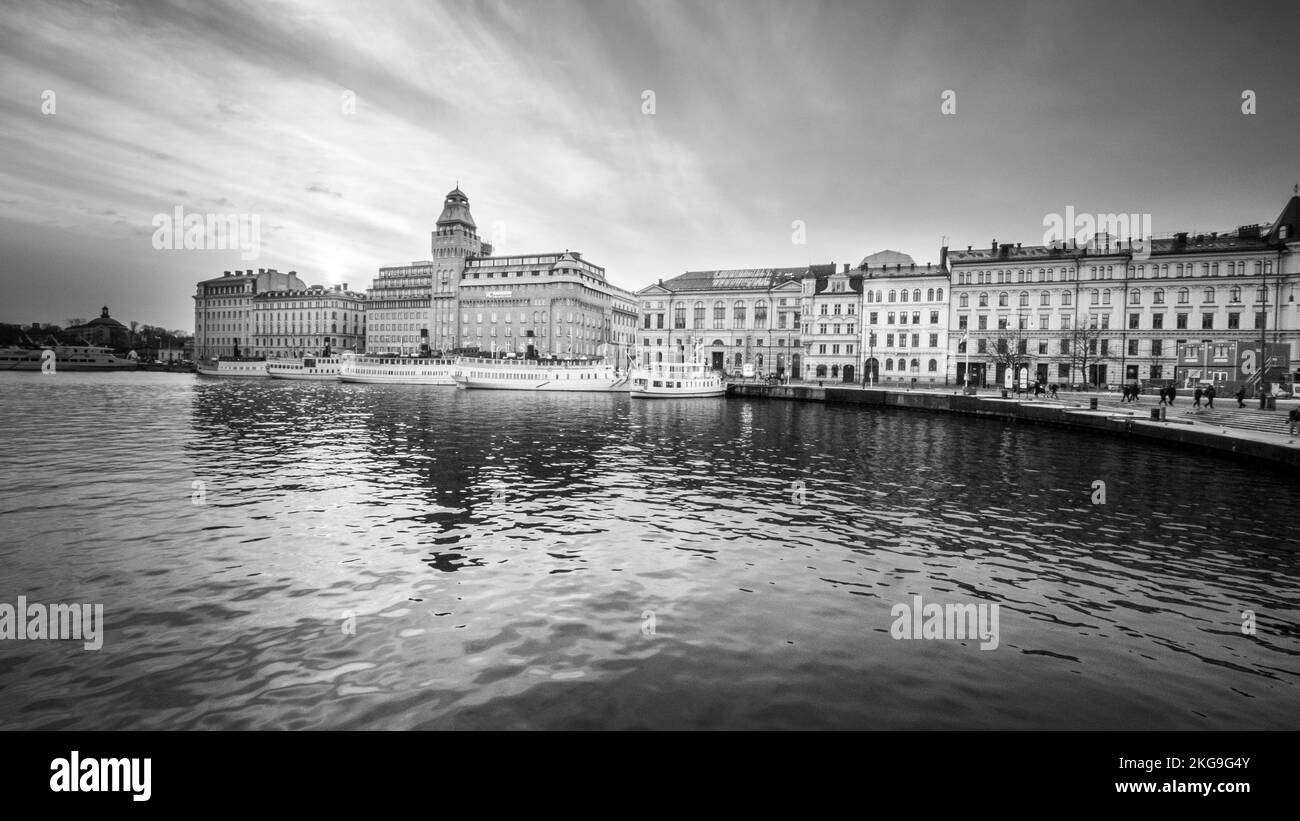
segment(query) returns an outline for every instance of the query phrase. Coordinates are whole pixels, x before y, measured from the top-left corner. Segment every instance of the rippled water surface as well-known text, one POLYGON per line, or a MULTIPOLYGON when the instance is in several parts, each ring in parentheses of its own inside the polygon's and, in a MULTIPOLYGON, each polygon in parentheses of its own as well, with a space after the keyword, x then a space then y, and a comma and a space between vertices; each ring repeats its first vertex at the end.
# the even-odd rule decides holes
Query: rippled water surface
POLYGON ((634 401, 625 396, 474 392, 435 387, 208 381, 184 374, 0 374, 0 602, 102 602, 108 629, 99 652, 73 642, 0 640, 0 728, 1297 728, 1300 724, 1300 519, 1294 478, 1215 457, 1072 432, 941 415, 741 399, 634 401), (893 640, 891 608, 919 594, 927 602, 999 603, 1000 646, 982 651, 977 641, 893 640), (1257 634, 1243 635, 1242 610, 1256 613, 1257 634), (1106 482, 1106 505, 1091 504, 1094 480, 1106 482))

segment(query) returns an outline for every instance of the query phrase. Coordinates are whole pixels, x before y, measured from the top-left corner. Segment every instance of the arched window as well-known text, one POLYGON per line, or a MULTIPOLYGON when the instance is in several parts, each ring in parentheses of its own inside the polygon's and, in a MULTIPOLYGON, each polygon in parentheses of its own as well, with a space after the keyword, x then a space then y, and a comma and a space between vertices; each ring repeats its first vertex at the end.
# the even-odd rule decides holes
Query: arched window
POLYGON ((911 367, 914 372, 919 372, 920 364, 918 359, 915 358, 911 360, 911 367))
POLYGON ((887 358, 885 361, 885 370, 888 372, 892 372, 894 363, 892 359, 887 358))
POLYGON ((1102 293, 1102 304, 1109 305, 1111 300, 1111 293, 1109 289, 1105 289, 1102 293))
POLYGON ((913 301, 917 302, 921 301, 921 292, 919 288, 913 291, 913 301))
POLYGON ((1069 291, 1062 291, 1062 306, 1070 306, 1072 303, 1072 293, 1069 291))
POLYGON ((937 368, 938 364, 936 359, 930 359, 928 363, 928 371, 932 373, 937 372, 937 368))
POLYGON ((927 290, 927 295, 926 297, 927 301, 934 301, 934 290, 935 289, 931 288, 927 290))
POLYGON ((768 305, 767 301, 760 299, 755 303, 754 322, 754 328, 759 329, 766 329, 768 305))
POLYGON ((868 290, 866 294, 868 304, 869 303, 874 303, 874 293, 875 292, 868 290))
POLYGON ((908 302, 908 292, 905 288, 899 292, 899 298, 900 302, 908 302))
POLYGON ((898 371, 902 372, 906 370, 906 360, 901 358, 898 361, 898 371))
POLYGON ((1165 293, 1163 289, 1156 289, 1153 293, 1153 302, 1156 304, 1163 304, 1164 302, 1165 293))
POLYGON ((742 354, 737 352, 734 356, 734 362, 735 366, 740 367, 742 364, 742 354))
POLYGON ((1233 287, 1230 292, 1230 301, 1234 303, 1240 302, 1241 289, 1238 287, 1233 287))
POLYGON ((825 365, 817 365, 815 373, 816 377, 821 378, 826 376, 827 369, 825 365))
POLYGON ((725 303, 721 300, 714 301, 713 329, 722 329, 725 325, 725 303))
POLYGON ((1009 296, 1007 292, 1000 292, 998 299, 998 307, 1007 307, 1009 304, 1009 296))
POLYGON ((1100 296, 1100 291, 1096 289, 1092 289, 1090 293, 1090 302, 1093 306, 1099 304, 1100 296))
POLYGON ((988 296, 987 292, 980 292, 978 300, 978 307, 988 307, 988 296))
POLYGON ((969 301, 968 294, 964 293, 959 295, 959 307, 965 308, 968 307, 969 301))
POLYGON ((1178 292, 1178 302, 1181 304, 1187 303, 1189 300, 1189 290, 1186 288, 1181 288, 1178 292))
POLYGON ((1215 301, 1215 289, 1211 288, 1206 288, 1204 292, 1204 302, 1211 303, 1215 301))
POLYGON ((839 374, 839 368, 838 364, 833 364, 831 368, 830 374, 832 378, 838 378, 839 374))
POLYGON ((896 301, 896 291, 890 290, 888 294, 888 301, 892 302, 896 301))
POLYGON ((936 290, 936 301, 941 301, 944 299, 943 292, 943 288, 941 287, 936 290))
POLYGON ((1040 305, 1045 306, 1050 306, 1050 292, 1046 291, 1042 291, 1040 294, 1040 305))
POLYGON ((703 329, 705 320, 705 303, 702 301, 696 301, 693 307, 693 329, 703 329))
POLYGON ((1019 303, 1020 307, 1028 307, 1030 303, 1029 300, 1029 292, 1021 292, 1019 298, 1019 303))

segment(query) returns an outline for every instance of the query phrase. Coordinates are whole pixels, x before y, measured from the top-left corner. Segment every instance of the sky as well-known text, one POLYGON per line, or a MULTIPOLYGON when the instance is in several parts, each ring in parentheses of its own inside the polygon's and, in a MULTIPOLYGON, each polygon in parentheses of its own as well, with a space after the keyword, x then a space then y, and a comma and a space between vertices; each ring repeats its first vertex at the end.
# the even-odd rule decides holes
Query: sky
POLYGON ((368 288, 380 267, 426 259, 444 195, 459 183, 484 238, 505 254, 577 250, 629 291, 690 270, 853 263, 886 248, 937 264, 944 237, 952 248, 1042 240, 1048 214, 1150 213, 1153 233, 1223 230, 1276 218, 1300 177, 1300 50, 1295 47, 1300 4, 1192 2, 715 2, 510 0, 506 2, 0 2, 0 322, 55 322, 96 316, 105 304, 116 319, 192 330, 194 283, 236 268, 295 270, 308 283, 368 288), (259 226, 256 259, 236 249, 157 248, 158 219, 181 213, 229 215, 259 226))

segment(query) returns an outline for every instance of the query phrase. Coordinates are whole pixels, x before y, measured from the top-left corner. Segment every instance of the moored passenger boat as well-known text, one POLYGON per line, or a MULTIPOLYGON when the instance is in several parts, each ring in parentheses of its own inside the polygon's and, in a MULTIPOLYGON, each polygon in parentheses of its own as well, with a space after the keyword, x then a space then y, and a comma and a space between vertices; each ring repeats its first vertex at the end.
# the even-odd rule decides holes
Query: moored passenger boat
POLYGON ((92 345, 49 345, 40 347, 16 346, 6 346, 0 349, 0 370, 33 371, 45 370, 55 372, 68 371, 137 370, 140 362, 133 352, 127 357, 117 356, 112 348, 92 345), (43 368, 43 362, 53 363, 43 368))
POLYGON ((352 383, 387 384, 419 384, 452 386, 456 384, 452 377, 454 361, 449 359, 426 357, 401 356, 397 354, 360 355, 352 353, 344 353, 340 360, 338 375, 340 381, 352 383))
POLYGON ((560 360, 463 358, 457 360, 453 376, 458 387, 474 389, 585 392, 628 392, 631 386, 630 374, 603 359, 560 360))
POLYGON ((263 358, 231 357, 201 360, 197 363, 196 372, 200 375, 213 377, 232 378, 265 378, 269 376, 267 369, 267 361, 263 358))
POLYGON ((656 363, 649 367, 639 369, 633 373, 631 393, 632 398, 660 398, 669 397, 692 398, 718 397, 726 395, 726 382, 717 372, 710 369, 702 362, 656 363))
POLYGON ((268 375, 272 378, 279 379, 310 381, 338 381, 340 373, 341 357, 329 356, 310 356, 299 359, 277 359, 269 360, 266 367, 268 375))

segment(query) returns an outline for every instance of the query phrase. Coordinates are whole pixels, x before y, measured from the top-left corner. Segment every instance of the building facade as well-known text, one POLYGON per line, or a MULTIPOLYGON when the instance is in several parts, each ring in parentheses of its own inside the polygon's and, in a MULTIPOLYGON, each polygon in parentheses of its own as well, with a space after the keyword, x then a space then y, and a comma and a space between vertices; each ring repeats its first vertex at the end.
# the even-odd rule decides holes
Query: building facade
POLYGON ((457 187, 448 193, 431 239, 432 260, 381 268, 369 292, 366 311, 369 351, 443 355, 463 352, 564 357, 617 356, 631 344, 636 320, 634 295, 607 282, 605 270, 572 251, 493 256, 493 247, 479 237, 467 196, 457 187))
POLYGON ((110 316, 108 306, 103 306, 100 316, 86 323, 69 327, 62 333, 68 340, 82 340, 91 345, 97 345, 121 349, 129 347, 133 344, 132 335, 129 328, 110 316))
POLYGON ((286 273, 264 268, 257 271, 225 271, 222 276, 198 282, 195 297, 195 317, 194 356, 202 360, 219 356, 250 355, 254 330, 252 310, 254 295, 274 290, 302 290, 307 288, 294 270, 286 273))
POLYGON ((638 359, 642 364, 682 361, 692 355, 695 345, 703 341, 707 364, 730 375, 743 375, 746 365, 751 365, 755 375, 798 378, 804 371, 802 308, 804 278, 833 274, 834 264, 788 268, 742 269, 688 272, 643 288, 636 293, 641 323, 637 327, 638 359))
POLYGON ((327 351, 336 355, 344 351, 363 352, 366 335, 366 296, 348 289, 346 284, 330 286, 315 285, 302 290, 274 290, 255 294, 251 299, 253 320, 252 355, 276 358, 296 358, 308 355, 321 355, 327 351))
POLYGON ((864 299, 864 384, 870 385, 931 387, 948 384, 948 313, 949 279, 942 254, 939 264, 917 265, 909 255, 891 251, 883 251, 864 258, 858 268, 863 277, 864 299))
POLYGON ((852 383, 862 377, 862 328, 863 276, 845 264, 841 271, 830 271, 821 275, 811 272, 801 280, 800 316, 802 321, 801 340, 804 352, 802 378, 852 383))
POLYGON ((1026 370, 1029 380, 1076 385, 1165 384, 1174 381, 1178 346, 1193 343, 1286 343, 1289 361, 1273 363, 1264 381, 1281 379, 1300 355, 1300 316, 1296 312, 1297 282, 1300 278, 1300 197, 1292 197, 1273 224, 1243 226, 1232 232, 1204 234, 1179 233, 1133 245, 1101 236, 1081 247, 1074 243, 1027 247, 994 242, 986 249, 949 252, 951 284, 949 373, 957 383, 965 382, 968 365, 972 385, 1003 385, 1006 372, 1026 370))
POLYGON ((621 358, 626 351, 626 342, 635 323, 632 294, 607 282, 604 269, 583 259, 578 251, 566 251, 532 255, 479 257, 466 260, 458 292, 460 338, 458 348, 492 354, 500 353, 567 358, 601 356, 621 358))

